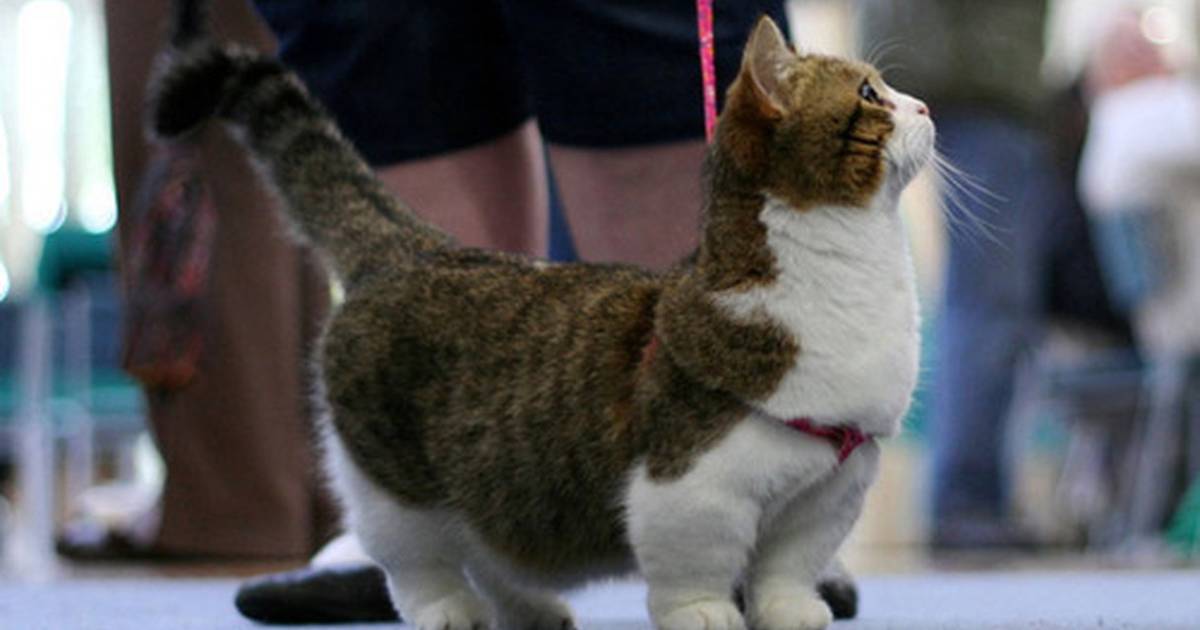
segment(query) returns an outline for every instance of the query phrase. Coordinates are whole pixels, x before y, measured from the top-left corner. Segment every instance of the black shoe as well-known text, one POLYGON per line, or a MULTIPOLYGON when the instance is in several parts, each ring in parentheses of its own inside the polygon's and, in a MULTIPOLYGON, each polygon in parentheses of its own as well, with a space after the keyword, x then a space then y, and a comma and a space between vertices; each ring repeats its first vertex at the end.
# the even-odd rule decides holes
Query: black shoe
POLYGON ((309 568, 263 576, 246 581, 238 588, 235 603, 241 614, 256 621, 278 624, 303 624, 400 621, 387 592, 384 572, 378 566, 366 564, 309 568))

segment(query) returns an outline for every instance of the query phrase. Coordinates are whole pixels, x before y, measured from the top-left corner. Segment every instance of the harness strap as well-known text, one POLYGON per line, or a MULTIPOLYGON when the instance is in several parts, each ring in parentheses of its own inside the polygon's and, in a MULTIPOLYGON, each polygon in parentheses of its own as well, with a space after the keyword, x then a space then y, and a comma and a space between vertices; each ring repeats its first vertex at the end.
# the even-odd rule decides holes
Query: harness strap
POLYGON ((808 418, 796 418, 786 422, 787 426, 804 433, 830 441, 838 450, 837 454, 839 464, 845 461, 857 448, 872 439, 857 428, 848 425, 830 426, 818 425, 808 418))

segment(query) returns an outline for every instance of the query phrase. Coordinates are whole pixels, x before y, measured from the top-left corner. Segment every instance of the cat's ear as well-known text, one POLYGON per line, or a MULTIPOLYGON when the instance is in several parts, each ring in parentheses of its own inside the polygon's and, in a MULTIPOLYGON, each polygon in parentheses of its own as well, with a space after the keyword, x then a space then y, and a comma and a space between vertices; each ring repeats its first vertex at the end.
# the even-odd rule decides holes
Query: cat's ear
POLYGON ((759 110, 768 118, 777 118, 782 116, 784 99, 783 94, 783 73, 789 60, 794 58, 794 53, 776 23, 769 16, 763 16, 758 21, 746 46, 742 63, 742 72, 748 80, 749 87, 752 92, 759 110))

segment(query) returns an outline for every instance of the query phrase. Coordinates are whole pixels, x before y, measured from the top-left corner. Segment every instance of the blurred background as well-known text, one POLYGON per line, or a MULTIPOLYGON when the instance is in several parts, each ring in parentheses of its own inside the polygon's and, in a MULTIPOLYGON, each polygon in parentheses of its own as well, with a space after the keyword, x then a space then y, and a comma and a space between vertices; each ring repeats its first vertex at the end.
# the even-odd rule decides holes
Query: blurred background
MULTIPOLYGON (((890 82, 930 101, 948 166, 932 169, 905 193, 903 209, 915 248, 926 331, 922 382, 903 436, 887 445, 883 470, 847 552, 851 566, 865 572, 900 572, 959 567, 1109 567, 1194 565, 1200 561, 1200 279, 1200 96, 1197 49, 1200 10, 1195 0, 1058 0, 1048 3, 968 3, 979 19, 1016 21, 1024 46, 984 28, 971 34, 967 18, 908 3, 906 22, 888 13, 891 2, 806 0, 789 3, 794 42, 804 51, 857 55, 878 63, 890 82), (993 52, 961 65, 925 63, 932 59, 961 59, 956 47, 993 52), (1036 19, 980 6, 1035 6, 1036 19), (1024 70, 1032 51, 1036 70, 1024 70)), ((0 0, 0 533, 7 576, 54 576, 81 570, 57 555, 64 542, 119 539, 134 546, 141 531, 155 528, 155 507, 166 474, 145 421, 147 394, 122 369, 123 306, 114 253, 118 212, 111 127, 114 114, 109 84, 104 3, 97 0, 0 0)), ((216 570, 242 571, 264 558, 231 554, 224 559, 202 558, 216 570)), ((573 254, 560 217, 553 222, 552 251, 561 259, 573 254)), ((298 552, 266 559, 285 565, 305 560, 298 552)))

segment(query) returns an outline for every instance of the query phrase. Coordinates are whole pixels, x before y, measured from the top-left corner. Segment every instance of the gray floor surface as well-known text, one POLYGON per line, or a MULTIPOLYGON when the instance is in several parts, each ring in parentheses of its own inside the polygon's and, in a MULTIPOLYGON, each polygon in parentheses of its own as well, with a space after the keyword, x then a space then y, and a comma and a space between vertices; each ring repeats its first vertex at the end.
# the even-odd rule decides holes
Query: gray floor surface
MULTIPOLYGON (((862 599, 859 619, 834 624, 835 629, 916 629, 999 628, 1064 629, 1095 628, 1200 629, 1200 571, 1132 573, 942 573, 861 578, 862 599)), ((11 581, 0 582, 0 628, 17 630, 54 629, 209 629, 261 627, 240 617, 231 604, 236 580, 164 579, 72 580, 58 583, 34 584, 11 581)), ((621 582, 596 586, 569 596, 584 630, 641 630, 649 627, 644 610, 644 585, 621 582)), ((401 628, 395 624, 370 624, 339 628, 401 628)))

